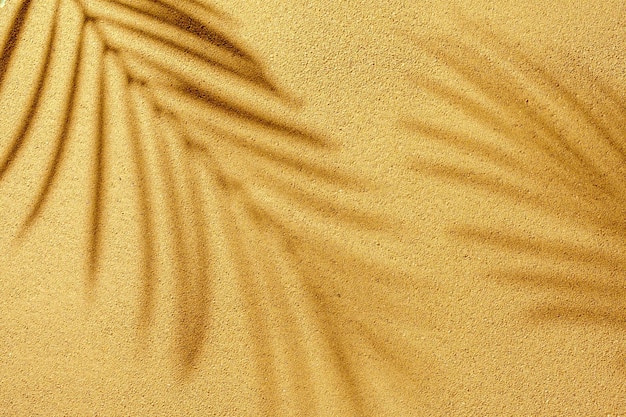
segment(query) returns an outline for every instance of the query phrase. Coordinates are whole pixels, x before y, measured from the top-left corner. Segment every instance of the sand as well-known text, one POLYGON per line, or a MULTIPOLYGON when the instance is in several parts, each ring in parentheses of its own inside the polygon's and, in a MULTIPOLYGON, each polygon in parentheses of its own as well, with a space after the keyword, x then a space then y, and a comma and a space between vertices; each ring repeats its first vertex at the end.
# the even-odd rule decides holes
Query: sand
POLYGON ((409 1, 165 0, 8 0, 0 12, 0 264, 0 416, 626 416, 626 55, 626 8, 622 2, 409 1))

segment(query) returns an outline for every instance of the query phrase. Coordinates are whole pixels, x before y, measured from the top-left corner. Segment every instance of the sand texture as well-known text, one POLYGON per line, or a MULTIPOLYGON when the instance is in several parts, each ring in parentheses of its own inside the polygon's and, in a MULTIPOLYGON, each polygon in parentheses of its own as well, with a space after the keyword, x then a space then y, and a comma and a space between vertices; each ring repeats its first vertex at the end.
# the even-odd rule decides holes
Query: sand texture
POLYGON ((615 0, 600 2, 491 1, 155 0, 7 0, 0 15, 0 416, 626 416, 626 3, 615 0))

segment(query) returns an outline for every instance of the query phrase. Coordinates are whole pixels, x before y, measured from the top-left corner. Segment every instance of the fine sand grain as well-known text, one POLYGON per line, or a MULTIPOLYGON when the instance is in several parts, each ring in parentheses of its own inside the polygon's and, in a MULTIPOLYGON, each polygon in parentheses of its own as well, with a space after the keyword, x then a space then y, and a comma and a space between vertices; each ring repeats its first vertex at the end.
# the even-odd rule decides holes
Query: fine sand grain
POLYGON ((186 0, 8 0, 0 12, 0 346, 0 416, 626 416, 626 24, 625 2, 456 1, 186 0))

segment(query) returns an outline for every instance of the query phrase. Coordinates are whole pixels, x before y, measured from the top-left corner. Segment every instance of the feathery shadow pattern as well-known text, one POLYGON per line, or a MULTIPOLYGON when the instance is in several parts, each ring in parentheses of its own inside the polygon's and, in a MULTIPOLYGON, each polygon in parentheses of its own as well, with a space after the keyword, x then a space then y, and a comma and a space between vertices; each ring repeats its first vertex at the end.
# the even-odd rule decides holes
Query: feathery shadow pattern
POLYGON ((626 146, 626 99, 599 80, 573 66, 569 74, 557 74, 542 63, 535 62, 517 45, 472 21, 460 24, 462 36, 418 40, 418 47, 445 76, 439 78, 436 73, 415 80, 416 86, 424 95, 440 105, 439 118, 431 120, 404 120, 404 125, 418 136, 424 145, 420 155, 411 162, 416 172, 464 189, 481 197, 485 204, 495 204, 493 217, 454 227, 451 232, 458 240, 475 248, 490 248, 494 264, 499 266, 488 275, 504 282, 544 289, 558 294, 560 301, 532 310, 531 317, 543 320, 569 319, 579 323, 591 323, 626 330, 626 146), (524 228, 494 226, 512 213, 531 220, 524 228), (449 120, 461 121, 459 128, 449 120))
MULTIPOLYGON (((329 195, 357 193, 367 185, 360 178, 333 163, 334 145, 322 135, 298 126, 296 102, 269 79, 258 59, 237 42, 228 17, 198 0, 58 0, 50 4, 48 16, 35 6, 39 3, 28 0, 15 9, 0 60, 0 98, 6 99, 12 83, 24 88, 29 104, 13 112, 14 122, 0 131, 0 185, 21 174, 23 166, 37 151, 41 166, 32 179, 32 195, 20 220, 18 238, 23 238, 41 221, 65 173, 76 168, 68 163, 72 148, 84 148, 89 173, 81 178, 89 193, 84 205, 87 219, 86 268, 88 294, 96 290, 111 240, 108 219, 111 213, 110 185, 117 176, 118 162, 112 158, 115 149, 123 149, 132 167, 133 194, 138 212, 142 286, 138 329, 146 336, 154 319, 157 277, 168 273, 175 280, 177 295, 176 347, 186 375, 196 367, 208 342, 215 282, 232 280, 238 286, 248 319, 259 382, 269 415, 277 415, 284 405, 286 396, 299 392, 292 400, 304 412, 311 412, 325 396, 314 391, 338 392, 338 382, 347 388, 338 414, 365 414, 363 403, 367 398, 354 375, 359 364, 349 362, 351 355, 333 321, 362 312, 357 302, 329 316, 302 280, 319 274, 302 267, 305 251, 291 251, 292 242, 308 242, 307 224, 325 220, 316 230, 323 230, 326 224, 351 231, 384 229, 387 221, 355 207, 349 202, 326 197, 316 190, 327 190, 329 195), (25 86, 16 69, 25 62, 20 52, 34 43, 41 47, 41 56, 32 58, 33 87, 25 86), (25 39, 34 24, 41 26, 41 39, 25 39), (285 359, 279 355, 286 348, 298 353, 285 359), (56 121, 51 124, 40 123, 43 117, 56 121)), ((368 343, 383 358, 388 355, 384 345, 371 336, 368 343)), ((374 272, 359 269, 362 281, 374 272)))

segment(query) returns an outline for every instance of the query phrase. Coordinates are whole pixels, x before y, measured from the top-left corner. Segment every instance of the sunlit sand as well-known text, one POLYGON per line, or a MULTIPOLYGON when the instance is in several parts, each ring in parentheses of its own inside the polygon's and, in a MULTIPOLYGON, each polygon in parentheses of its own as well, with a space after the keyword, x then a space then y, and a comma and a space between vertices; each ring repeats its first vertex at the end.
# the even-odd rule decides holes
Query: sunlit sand
POLYGON ((579 4, 496 1, 368 2, 209 0, 0 1, 0 313, 0 416, 305 416, 626 416, 626 73, 624 7, 621 1, 579 4))

